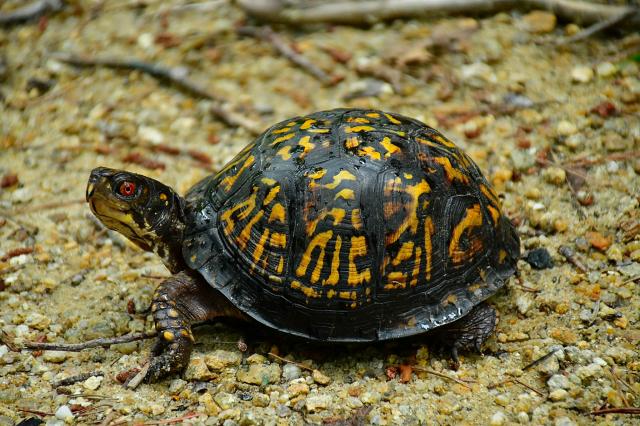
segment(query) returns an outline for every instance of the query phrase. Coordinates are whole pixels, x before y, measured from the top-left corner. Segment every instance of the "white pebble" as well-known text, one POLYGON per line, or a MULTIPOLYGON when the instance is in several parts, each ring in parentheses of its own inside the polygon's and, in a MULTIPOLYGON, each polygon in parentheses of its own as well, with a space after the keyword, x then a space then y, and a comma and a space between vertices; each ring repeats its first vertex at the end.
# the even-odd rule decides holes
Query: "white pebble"
POLYGON ((89 390, 95 390, 100 386, 103 379, 103 377, 101 376, 92 376, 87 379, 83 384, 84 387, 89 390))
POLYGON ((579 66, 574 68, 571 72, 571 77, 574 82, 583 83, 587 83, 591 81, 594 75, 593 71, 590 67, 586 66, 579 66))
POLYGON ((154 37, 152 34, 148 33, 143 33, 137 38, 137 42, 140 47, 144 49, 147 49, 153 46, 154 42, 154 37))
POLYGON ((568 121, 564 120, 563 120, 558 123, 558 124, 556 129, 559 136, 570 136, 577 133, 578 131, 577 127, 572 123, 568 121))
POLYGON ((495 426, 499 426, 503 425, 506 421, 506 417, 504 413, 500 411, 494 413, 491 418, 490 421, 490 425, 495 426))
POLYGON ((142 141, 148 142, 154 144, 160 144, 164 142, 164 136, 160 131, 155 128, 147 126, 141 126, 138 130, 138 135, 142 141))
POLYGON ((567 391, 563 389, 557 389, 549 393, 549 398, 553 401, 561 401, 566 399, 568 395, 567 391))
POLYGON ((616 74, 618 70, 616 66, 613 64, 609 62, 605 62, 598 64, 596 70, 597 74, 602 77, 608 77, 612 76, 616 74))
POLYGON ((62 405, 57 409, 55 413, 55 417, 61 420, 66 421, 67 419, 71 419, 74 417, 72 412, 70 408, 66 405, 62 405))

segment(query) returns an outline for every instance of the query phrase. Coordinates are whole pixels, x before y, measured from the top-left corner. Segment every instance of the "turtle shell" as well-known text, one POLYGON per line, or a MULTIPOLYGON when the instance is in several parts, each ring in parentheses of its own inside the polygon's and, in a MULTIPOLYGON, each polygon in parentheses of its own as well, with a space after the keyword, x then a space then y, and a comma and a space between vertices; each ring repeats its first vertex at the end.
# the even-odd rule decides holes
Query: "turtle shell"
POLYGON ((376 110, 337 109, 294 118, 274 125, 243 150, 220 171, 196 184, 186 196, 188 221, 183 253, 189 267, 196 270, 241 311, 260 322, 283 332, 316 340, 350 342, 384 340, 422 333, 462 317, 505 284, 505 279, 514 274, 520 251, 519 239, 509 220, 501 212, 500 200, 472 160, 439 132, 417 120, 376 110))

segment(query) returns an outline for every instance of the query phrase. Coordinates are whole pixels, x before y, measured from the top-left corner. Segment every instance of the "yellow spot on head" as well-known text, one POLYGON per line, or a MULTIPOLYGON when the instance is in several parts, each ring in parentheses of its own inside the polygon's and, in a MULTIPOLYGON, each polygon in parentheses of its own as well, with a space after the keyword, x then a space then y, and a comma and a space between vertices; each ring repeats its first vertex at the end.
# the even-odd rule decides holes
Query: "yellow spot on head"
POLYGON ((168 331, 164 331, 162 335, 164 339, 165 340, 170 342, 174 340, 175 337, 173 332, 168 331))
POLYGON ((169 317, 172 318, 177 318, 179 317, 179 313, 174 309, 169 309, 168 314, 169 317))
POLYGON ((167 195, 165 193, 161 193, 159 196, 160 200, 165 201, 167 200, 167 195))

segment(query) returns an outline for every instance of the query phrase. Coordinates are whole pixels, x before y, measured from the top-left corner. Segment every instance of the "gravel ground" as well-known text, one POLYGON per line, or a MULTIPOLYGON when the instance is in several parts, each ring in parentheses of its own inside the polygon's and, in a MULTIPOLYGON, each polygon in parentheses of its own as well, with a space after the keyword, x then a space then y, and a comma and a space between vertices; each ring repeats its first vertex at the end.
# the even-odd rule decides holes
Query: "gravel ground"
MULTIPOLYGON (((296 346, 267 337, 247 337, 241 328, 219 323, 196 329, 197 346, 185 375, 132 390, 124 388, 115 376, 143 363, 152 343, 148 340, 77 352, 15 352, 0 344, 0 426, 40 415, 49 424, 119 424, 181 419, 184 423, 238 425, 269 424, 556 424, 638 424, 638 414, 589 415, 592 410, 640 406, 640 87, 638 34, 556 46, 551 40, 580 30, 545 13, 495 15, 481 19, 452 18, 429 21, 400 21, 368 28, 318 27, 307 30, 274 29, 331 77, 333 84, 325 84, 277 53, 269 43, 235 34, 245 15, 226 1, 216 2, 214 10, 169 9, 183 2, 79 2, 47 20, 0 31, 0 325, 4 342, 32 340, 69 343, 153 329, 151 317, 145 313, 155 286, 167 272, 157 258, 138 249, 96 223, 83 200, 88 171, 99 165, 128 169, 158 178, 182 192, 212 171, 217 170, 253 138, 247 130, 229 127, 210 113, 211 104, 135 71, 71 67, 56 59, 55 52, 137 58, 167 66, 189 68, 189 77, 229 102, 225 106, 261 129, 290 116, 341 106, 372 107, 415 117, 443 131, 470 154, 503 197, 504 209, 518 226, 526 259, 519 262, 521 277, 489 300, 501 313, 497 331, 485 346, 485 355, 464 354, 459 371, 450 370, 449 358, 433 347, 380 345, 332 350, 296 346), (100 375, 55 388, 60 380, 93 371, 100 375), (236 343, 243 335, 250 349, 242 353, 236 343), (267 355, 270 351, 298 364, 291 364, 267 355), (572 251, 570 263, 562 250, 572 251)), ((0 2, 0 11, 16 7, 20 1, 0 2)))

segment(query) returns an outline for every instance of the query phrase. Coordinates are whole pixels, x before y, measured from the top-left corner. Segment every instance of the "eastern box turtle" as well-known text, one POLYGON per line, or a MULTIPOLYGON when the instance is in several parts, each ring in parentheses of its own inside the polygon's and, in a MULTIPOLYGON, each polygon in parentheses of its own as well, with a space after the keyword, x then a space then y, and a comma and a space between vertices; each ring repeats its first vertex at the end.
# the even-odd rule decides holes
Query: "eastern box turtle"
POLYGON ((375 110, 337 109, 285 120, 267 130, 216 174, 199 181, 183 198, 164 184, 139 174, 100 167, 91 172, 86 195, 93 212, 108 227, 118 231, 142 248, 157 253, 173 275, 157 288, 151 306, 159 337, 146 378, 149 382, 186 367, 193 343, 191 324, 223 316, 255 321, 283 333, 321 342, 373 342, 412 336, 439 328, 456 361, 458 349, 478 349, 496 326, 496 312, 483 301, 496 292, 515 271, 521 244, 514 228, 501 211, 500 201, 473 161, 439 132, 416 120, 375 110))

